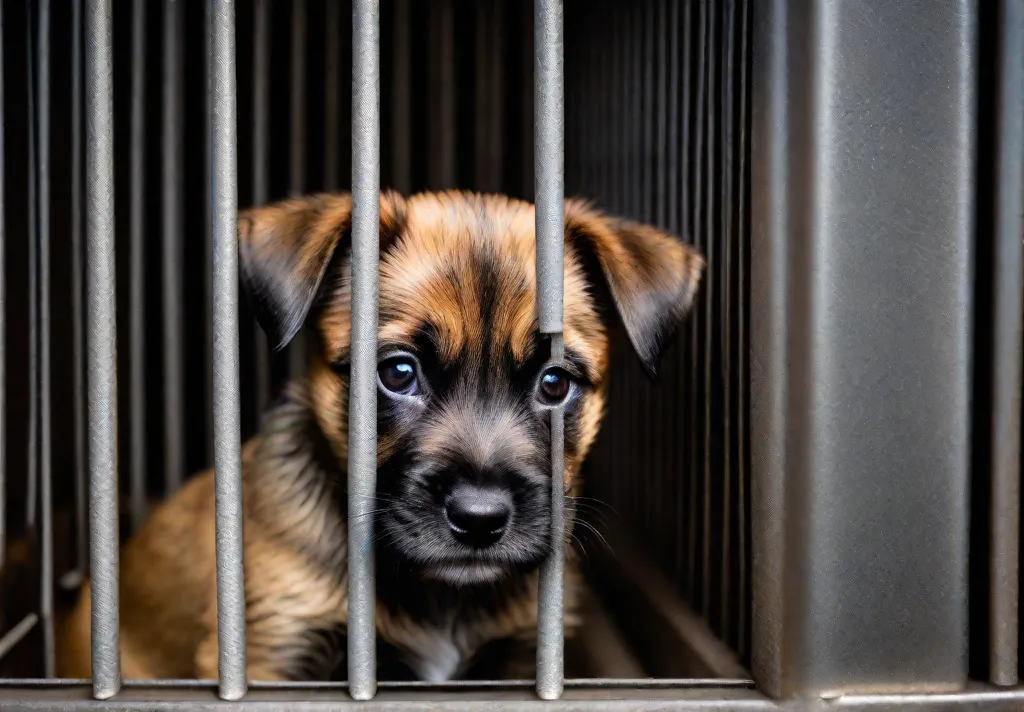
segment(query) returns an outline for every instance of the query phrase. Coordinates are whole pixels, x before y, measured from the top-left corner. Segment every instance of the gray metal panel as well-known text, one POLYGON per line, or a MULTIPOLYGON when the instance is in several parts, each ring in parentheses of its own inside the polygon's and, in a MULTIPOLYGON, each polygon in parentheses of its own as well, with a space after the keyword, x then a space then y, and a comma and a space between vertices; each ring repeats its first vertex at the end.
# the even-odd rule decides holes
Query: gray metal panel
POLYGON ((376 609, 372 517, 376 492, 377 422, 377 366, 380 173, 380 21, 378 0, 357 0, 353 3, 352 86, 352 252, 351 368, 348 425, 349 441, 348 464, 348 675, 352 696, 358 700, 371 699, 376 692, 376 609))
POLYGON ((994 134, 995 169, 992 184, 994 226, 992 259, 987 271, 991 274, 993 333, 992 367, 978 370, 989 379, 992 421, 989 431, 991 494, 990 540, 991 544, 990 574, 989 678, 997 684, 1010 685, 1018 683, 1020 514, 1021 397, 1022 339, 1022 294, 1024 290, 1024 214, 1024 40, 1024 0, 1001 0, 999 4, 999 57, 994 134))
POLYGON ((118 543, 118 486, 115 274, 114 189, 113 61, 111 0, 88 0, 85 13, 87 111, 86 154, 88 374, 90 496, 91 651, 93 695, 98 699, 108 699, 119 691, 121 680, 119 638, 118 581, 119 552, 118 543))
POLYGON ((754 674, 771 696, 838 690, 950 690, 964 685, 966 673, 967 471, 975 103, 976 4, 969 1, 865 3, 855 0, 774 0, 755 5, 752 284, 752 436, 754 479, 754 674))
POLYGON ((246 656, 241 452, 237 218, 237 117, 235 63, 235 5, 233 0, 214 0, 211 5, 210 48, 211 161, 213 266, 213 350, 212 354, 213 378, 214 468, 216 509, 217 624, 219 667, 219 695, 226 700, 237 700, 246 693, 246 656))

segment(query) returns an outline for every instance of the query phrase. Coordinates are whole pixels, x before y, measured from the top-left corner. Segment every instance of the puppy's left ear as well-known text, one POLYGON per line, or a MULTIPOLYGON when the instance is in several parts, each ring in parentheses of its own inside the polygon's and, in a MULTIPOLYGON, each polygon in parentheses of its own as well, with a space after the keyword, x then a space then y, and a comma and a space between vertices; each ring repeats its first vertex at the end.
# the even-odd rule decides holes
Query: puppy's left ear
POLYGON ((605 215, 578 200, 567 200, 565 206, 566 243, 580 255, 590 270, 601 273, 590 277, 603 282, 634 349, 645 368, 652 376, 656 371, 663 347, 691 308, 705 265, 703 257, 691 246, 654 227, 605 215))

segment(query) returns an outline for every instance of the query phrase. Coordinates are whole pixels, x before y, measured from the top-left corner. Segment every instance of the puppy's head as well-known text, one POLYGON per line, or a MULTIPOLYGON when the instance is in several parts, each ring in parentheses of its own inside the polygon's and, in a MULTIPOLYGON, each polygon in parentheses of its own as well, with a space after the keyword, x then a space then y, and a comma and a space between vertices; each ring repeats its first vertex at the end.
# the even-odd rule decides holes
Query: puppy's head
MULTIPOLYGON (((407 200, 388 192, 380 198, 380 253, 378 386, 378 496, 376 523, 382 550, 431 577, 458 584, 493 581, 513 571, 534 568, 547 553, 550 510, 550 410, 565 408, 565 491, 572 492, 581 462, 592 445, 603 414, 611 326, 622 325, 642 363, 653 373, 663 343, 690 307, 704 262, 687 246, 653 228, 608 217, 577 201, 565 205, 564 360, 552 361, 549 341, 538 333, 536 310, 534 206, 502 197, 454 193, 416 195, 407 200)), ((310 386, 317 419, 343 469, 346 460, 351 278, 351 201, 349 195, 322 195, 290 200, 244 212, 240 217, 240 252, 243 275, 260 322, 275 346, 284 347, 305 324, 317 336, 319 347, 311 367, 310 386)))

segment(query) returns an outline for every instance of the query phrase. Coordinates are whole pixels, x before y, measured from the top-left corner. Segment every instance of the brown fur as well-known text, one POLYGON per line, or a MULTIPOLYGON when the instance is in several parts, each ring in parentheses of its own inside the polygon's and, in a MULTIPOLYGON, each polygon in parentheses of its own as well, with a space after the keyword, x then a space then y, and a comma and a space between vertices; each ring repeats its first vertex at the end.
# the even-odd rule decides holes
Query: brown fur
MULTIPOLYGON (((347 387, 345 374, 350 332, 349 195, 323 195, 285 201, 243 213, 239 219, 242 272, 261 322, 275 344, 284 345, 306 324, 319 336, 320 348, 312 359, 308 382, 291 384, 287 401, 267 415, 259 434, 245 445, 243 453, 245 580, 247 611, 248 676, 255 680, 325 677, 340 661, 332 630, 343 636, 347 607, 344 493, 324 471, 343 473, 347 455, 347 387)), ((505 354, 522 363, 536 351, 534 206, 502 197, 456 193, 422 194, 406 199, 390 193, 381 196, 380 343, 409 344, 425 322, 433 328, 439 360, 453 364, 470 352, 505 354), (491 256, 496 276, 489 327, 484 332, 474 257, 483 251, 491 256)), ((577 201, 566 202, 565 346, 577 356, 587 384, 566 450, 565 477, 569 496, 579 491, 578 471, 598 431, 603 412, 609 355, 609 312, 616 311, 643 364, 653 371, 662 343, 690 306, 704 264, 690 248, 654 229, 610 218, 577 201)), ((123 550, 121 562, 121 652, 125 678, 215 678, 217 667, 213 474, 209 470, 192 479, 176 496, 158 508, 123 550)), ((503 581, 500 593, 454 592, 442 621, 462 655, 471 659, 495 641, 533 642, 536 623, 536 572, 503 581)), ((439 624, 404 606, 378 586, 377 625, 381 641, 401 652, 429 650, 439 624)), ((61 657, 62 676, 89 677, 89 585, 69 621, 61 657)), ((576 569, 568 556, 565 617, 569 634, 576 625, 576 569)), ((519 655, 499 667, 502 675, 532 676, 531 657, 519 655)), ((451 432, 440 415, 436 433, 423 438, 422 449, 443 448, 451 432)), ((382 431, 377 462, 386 463, 398 445, 397 437, 382 431)), ((493 447, 531 448, 508 428, 510 442, 489 441, 493 447)), ((474 675, 464 664, 459 675, 474 675)))

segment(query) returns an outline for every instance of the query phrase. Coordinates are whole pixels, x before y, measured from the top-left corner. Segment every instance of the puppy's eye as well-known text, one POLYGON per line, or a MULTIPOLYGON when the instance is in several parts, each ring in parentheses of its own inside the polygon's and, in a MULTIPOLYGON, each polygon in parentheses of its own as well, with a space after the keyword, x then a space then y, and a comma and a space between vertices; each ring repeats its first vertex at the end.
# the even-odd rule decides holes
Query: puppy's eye
POLYGON ((538 390, 539 399, 546 405, 557 405, 564 401, 570 393, 573 378, 563 369, 556 367, 547 368, 541 375, 538 390))
POLYGON ((413 359, 403 356, 398 356, 383 361, 378 368, 378 374, 381 385, 385 390, 398 395, 413 395, 417 393, 418 387, 416 365, 413 359))

